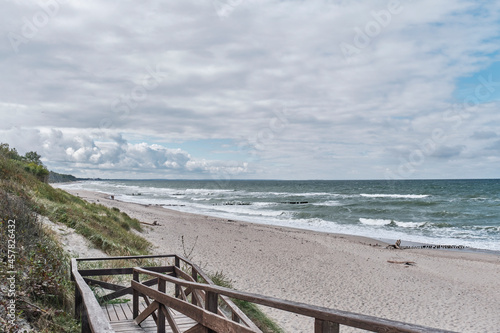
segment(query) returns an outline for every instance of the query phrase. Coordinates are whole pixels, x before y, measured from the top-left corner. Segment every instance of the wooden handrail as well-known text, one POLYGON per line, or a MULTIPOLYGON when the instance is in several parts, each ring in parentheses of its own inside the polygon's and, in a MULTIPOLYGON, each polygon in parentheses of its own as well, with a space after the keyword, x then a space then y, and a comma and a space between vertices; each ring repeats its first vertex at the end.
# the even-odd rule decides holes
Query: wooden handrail
MULTIPOLYGON (((237 299, 309 317, 315 319, 314 332, 339 332, 339 324, 362 329, 368 331, 390 333, 404 332, 409 333, 425 332, 434 333, 452 333, 451 331, 443 330, 360 314, 317 306, 239 291, 214 285, 210 278, 199 267, 183 257, 174 255, 152 255, 97 258, 76 258, 71 260, 71 266, 72 278, 75 282, 75 315, 82 320, 82 332, 103 333, 109 333, 114 332, 111 326, 101 309, 92 291, 87 284, 83 276, 99 273, 112 275, 133 273, 135 277, 142 273, 153 277, 162 283, 167 282, 175 284, 176 296, 186 297, 190 291, 193 295, 193 304, 187 303, 147 286, 152 280, 140 283, 133 280, 132 286, 127 288, 135 295, 147 293, 154 298, 158 306, 168 319, 168 309, 162 306, 169 304, 179 304, 179 306, 196 306, 198 302, 213 303, 215 299, 209 300, 210 295, 215 295, 224 301, 229 301, 229 305, 233 314, 233 319, 241 315, 241 311, 234 307, 229 298, 237 299), (156 267, 113 269, 78 270, 77 263, 86 261, 129 260, 140 259, 159 259, 161 258, 172 258, 176 261, 171 273, 182 278, 161 274, 156 267), (181 263, 191 268, 191 279, 188 278, 188 273, 180 275, 176 267, 180 269, 181 263), (200 276, 207 284, 196 282, 200 276), (199 295, 203 292, 207 295, 202 299, 199 295), (185 295, 181 287, 188 288, 185 295)), ((246 325, 244 331, 250 331, 256 326, 244 320, 238 325, 237 321, 226 324, 242 328, 241 324, 246 325)), ((210 311, 196 307, 205 314, 204 322, 208 317, 214 326, 215 320, 210 311)), ((91 283, 101 283, 88 278, 91 283)), ((167 267, 161 268, 168 272, 167 267)), ((126 292, 121 289, 117 291, 126 292)))
POLYGON ((82 325, 82 332, 103 333, 113 333, 114 331, 105 316, 92 291, 78 271, 77 260, 73 258, 71 261, 71 266, 72 278, 75 282, 75 316, 81 319, 82 325))
POLYGON ((120 256, 110 257, 88 258, 75 258, 76 262, 83 261, 98 261, 119 260, 124 260, 143 259, 164 258, 173 258, 178 257, 177 255, 173 254, 170 254, 166 255, 150 255, 128 256, 120 256))
MULTIPOLYGON (((321 325, 322 322, 339 324, 374 332, 395 333, 401 332, 412 333, 420 333, 424 332, 435 333, 454 333, 451 331, 433 328, 417 325, 371 316, 350 312, 311 305, 303 303, 285 300, 273 297, 269 297, 251 293, 239 291, 209 284, 204 284, 193 282, 153 272, 142 268, 137 267, 133 269, 136 274, 144 274, 185 287, 202 290, 209 293, 213 293, 254 303, 309 317, 316 319, 316 323, 321 325)), ((133 288, 137 288, 137 284, 133 282, 133 288)))

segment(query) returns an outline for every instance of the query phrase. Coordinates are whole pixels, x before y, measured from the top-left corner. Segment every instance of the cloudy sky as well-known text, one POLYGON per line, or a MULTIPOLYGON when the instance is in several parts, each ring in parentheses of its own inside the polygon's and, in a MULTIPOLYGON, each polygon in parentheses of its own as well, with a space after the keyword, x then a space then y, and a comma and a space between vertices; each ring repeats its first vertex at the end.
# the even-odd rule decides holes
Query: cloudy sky
POLYGON ((0 140, 23 152, 34 150, 40 153, 49 169, 82 177, 121 178, 332 179, 500 178, 500 1, 439 1, 247 0, 184 0, 180 1, 72 0, 2 0, 0 15, 1 40, 0 45, 0 140))

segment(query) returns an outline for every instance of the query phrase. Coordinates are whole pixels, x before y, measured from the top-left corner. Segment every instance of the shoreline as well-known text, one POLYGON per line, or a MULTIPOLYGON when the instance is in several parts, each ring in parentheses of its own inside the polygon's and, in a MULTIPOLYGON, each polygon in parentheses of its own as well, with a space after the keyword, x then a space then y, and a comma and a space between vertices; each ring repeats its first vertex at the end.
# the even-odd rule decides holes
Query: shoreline
MULTIPOLYGON (((340 190, 347 198, 356 197, 353 203, 340 194, 343 199, 328 201, 329 196, 319 199, 313 199, 307 207, 285 207, 274 205, 281 203, 274 198, 264 199, 264 205, 261 204, 262 199, 259 194, 254 198, 244 194, 236 194, 242 206, 253 205, 249 208, 245 207, 213 207, 228 203, 239 205, 237 200, 232 201, 230 193, 222 195, 204 192, 213 190, 209 185, 205 191, 205 184, 193 184, 203 189, 185 197, 183 188, 184 184, 176 184, 168 197, 173 199, 165 199, 162 192, 158 195, 153 188, 152 192, 141 193, 141 188, 125 190, 118 190, 113 186, 98 186, 85 190, 86 186, 72 185, 67 186, 73 190, 81 190, 96 191, 116 196, 116 199, 131 203, 156 205, 181 212, 212 216, 217 218, 237 220, 257 224, 327 233, 365 237, 393 244, 400 239, 405 246, 424 246, 432 248, 439 247, 453 251, 458 248, 462 251, 481 252, 500 255, 500 250, 495 233, 489 233, 497 227, 489 227, 490 223, 471 223, 455 228, 455 222, 461 225, 460 219, 446 223, 439 220, 416 218, 416 221, 429 221, 427 222, 397 222, 401 221, 415 221, 412 217, 404 219, 405 213, 395 213, 389 214, 392 218, 377 215, 377 208, 373 208, 373 202, 369 199, 366 206, 356 198, 370 195, 351 193, 349 189, 340 190), (336 208, 331 212, 328 206, 347 206, 347 208, 336 208), (356 206, 351 218, 350 203, 356 206), (361 213, 366 210, 373 213, 361 213), (322 206, 319 210, 314 206, 322 206), (176 198, 181 194, 181 199, 176 198)), ((420 203, 412 200, 409 209, 420 210, 420 203)), ((413 197, 417 195, 390 194, 398 198, 413 197)), ((411 189, 401 193, 414 193, 411 189)), ((191 185, 189 185, 186 193, 190 193, 191 185)), ((230 187, 230 191, 240 188, 236 187, 230 187)), ((384 196, 382 193, 373 196, 384 196)), ((379 204, 387 204, 384 200, 379 204)), ((66 188, 62 183, 61 188, 66 188)), ((82 182, 72 182, 77 184, 82 182)))
MULTIPOLYGON (((429 249, 390 250, 385 248, 387 243, 364 237, 326 233, 286 227, 264 225, 176 211, 171 209, 113 200, 106 194, 81 190, 65 190, 86 200, 117 208, 140 221, 150 223, 157 221, 158 226, 143 225, 144 231, 140 234, 152 243, 154 253, 177 253, 183 255, 192 251, 192 260, 208 271, 222 271, 230 278, 237 289, 285 299, 433 327, 458 331, 477 332, 495 331, 500 325, 497 306, 500 302, 500 292, 496 286, 500 278, 500 256, 483 253, 429 249), (403 261, 416 262, 414 266, 398 264, 403 261)), ((313 328, 312 320, 284 313, 278 310, 262 308, 288 332, 307 332, 313 328)), ((349 332, 349 328, 343 327, 342 331, 349 332)))
MULTIPOLYGON (((222 222, 232 222, 257 226, 273 230, 275 229, 316 234, 321 234, 328 235, 335 238, 346 239, 350 241, 371 246, 381 247, 385 248, 396 243, 397 239, 382 238, 330 232, 294 227, 269 224, 264 224, 257 222, 238 220, 240 219, 231 219, 224 217, 208 215, 194 212, 187 212, 170 208, 166 205, 144 204, 115 199, 110 199, 111 194, 103 192, 84 190, 72 190, 65 189, 63 190, 74 195, 81 193, 86 194, 91 196, 90 200, 95 200, 96 203, 105 204, 115 202, 127 205, 138 206, 148 208, 156 208, 174 213, 201 218, 205 218, 219 220, 222 222), (101 199, 106 201, 98 201, 101 199)), ((433 246, 440 246, 436 244, 412 241, 401 239, 401 246, 427 246, 427 248, 409 248, 404 250, 430 251, 429 255, 449 253, 468 253, 482 255, 498 256, 500 260, 500 251, 467 247, 459 248, 430 248, 433 246)), ((108 207, 116 207, 116 205, 109 204, 108 207)), ((79 196, 83 199, 86 198, 79 196)))

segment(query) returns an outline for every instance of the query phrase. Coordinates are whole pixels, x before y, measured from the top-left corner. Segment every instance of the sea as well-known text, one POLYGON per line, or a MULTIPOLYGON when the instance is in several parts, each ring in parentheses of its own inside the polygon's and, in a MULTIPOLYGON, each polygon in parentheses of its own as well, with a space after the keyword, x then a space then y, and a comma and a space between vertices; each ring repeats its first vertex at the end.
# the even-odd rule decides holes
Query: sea
POLYGON ((62 189, 76 189, 96 191, 112 195, 118 200, 146 205, 156 205, 180 211, 249 222, 335 233, 363 236, 386 241, 401 240, 410 244, 453 245, 500 253, 500 180, 496 179, 480 180, 358 180, 344 181, 322 180, 295 181, 275 180, 107 180, 83 181, 58 185, 62 189))

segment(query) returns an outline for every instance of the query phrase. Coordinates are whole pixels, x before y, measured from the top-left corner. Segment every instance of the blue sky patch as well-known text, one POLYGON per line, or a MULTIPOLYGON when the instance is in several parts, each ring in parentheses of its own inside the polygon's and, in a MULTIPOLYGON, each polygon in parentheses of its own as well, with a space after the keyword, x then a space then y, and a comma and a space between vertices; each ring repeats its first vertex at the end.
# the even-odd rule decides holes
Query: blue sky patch
POLYGON ((457 87, 453 96, 460 102, 467 101, 473 101, 476 103, 487 103, 500 100, 500 62, 494 62, 488 67, 470 76, 460 78, 457 83, 457 87))

